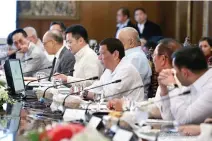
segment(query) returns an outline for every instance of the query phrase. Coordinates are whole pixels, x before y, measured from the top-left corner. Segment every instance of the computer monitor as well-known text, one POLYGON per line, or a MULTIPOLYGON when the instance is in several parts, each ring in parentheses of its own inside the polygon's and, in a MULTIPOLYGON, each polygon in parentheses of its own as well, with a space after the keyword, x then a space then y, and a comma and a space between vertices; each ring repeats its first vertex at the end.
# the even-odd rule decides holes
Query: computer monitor
POLYGON ((24 91, 25 91, 25 86, 23 76, 20 60, 18 59, 8 59, 10 60, 6 60, 5 63, 4 68, 7 81, 8 86, 10 90, 10 92, 9 94, 15 95, 13 94, 19 94, 24 91))

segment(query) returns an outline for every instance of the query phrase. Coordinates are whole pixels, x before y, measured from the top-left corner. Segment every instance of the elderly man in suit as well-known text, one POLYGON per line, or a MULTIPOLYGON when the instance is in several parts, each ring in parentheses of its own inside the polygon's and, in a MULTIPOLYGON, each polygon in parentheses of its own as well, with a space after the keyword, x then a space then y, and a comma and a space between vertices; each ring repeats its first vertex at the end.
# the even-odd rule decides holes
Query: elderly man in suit
POLYGON ((52 75, 52 73, 65 73, 72 76, 73 75, 73 71, 69 73, 66 72, 70 72, 69 71, 74 69, 75 59, 74 55, 65 47, 63 45, 63 36, 61 32, 57 30, 48 30, 43 37, 44 48, 45 48, 49 55, 53 55, 55 56, 53 62, 53 67, 50 75, 52 75))
MULTIPOLYGON (((47 68, 47 67, 51 66, 51 64, 48 60, 46 56, 42 50, 33 43, 28 40, 27 37, 27 33, 22 29, 17 29, 11 33, 12 39, 14 44, 17 49, 20 49, 19 53, 24 53, 22 54, 24 55, 19 58, 22 62, 22 67, 24 75, 25 76, 35 76, 36 72, 37 72, 41 69, 47 68), (25 61, 30 58, 32 58, 31 60, 25 61)), ((50 73, 48 72, 51 70, 45 69, 47 70, 42 70, 42 72, 50 73)))

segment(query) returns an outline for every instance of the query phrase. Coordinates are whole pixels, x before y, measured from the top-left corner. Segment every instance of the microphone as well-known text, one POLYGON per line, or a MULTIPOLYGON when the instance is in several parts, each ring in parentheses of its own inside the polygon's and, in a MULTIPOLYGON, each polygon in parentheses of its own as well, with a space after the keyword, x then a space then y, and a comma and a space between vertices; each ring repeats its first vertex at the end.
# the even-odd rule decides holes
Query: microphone
POLYGON ((20 61, 23 62, 24 62, 32 60, 34 58, 29 58, 25 60, 20 61))
POLYGON ((45 89, 43 96, 43 98, 45 98, 45 94, 48 89, 50 88, 59 86, 64 85, 75 83, 81 82, 89 80, 94 80, 98 79, 98 76, 94 76, 96 77, 93 77, 86 79, 76 81, 67 83, 60 84, 52 86, 49 87, 45 89))
MULTIPOLYGON (((127 92, 136 90, 136 89, 144 87, 145 86, 142 85, 138 86, 134 88, 120 92, 112 95, 106 96, 103 98, 109 98, 115 96, 117 96, 123 93, 127 92)), ((132 93, 133 92, 131 92, 131 93, 132 93)), ((129 95, 129 94, 128 93, 128 95, 129 95)))
POLYGON ((27 72, 23 73, 24 74, 31 73, 43 70, 47 69, 51 69, 53 67, 51 66, 48 67, 40 69, 27 72))
MULTIPOLYGON (((103 87, 103 86, 110 85, 110 84, 118 83, 121 82, 121 79, 117 80, 108 83, 110 83, 102 84, 103 85, 95 86, 95 87, 91 87, 92 88, 86 89, 87 92, 88 90, 95 89, 95 88, 103 87)), ((78 94, 79 92, 72 93, 67 95, 64 99, 62 104, 63 106, 65 105, 65 101, 70 95, 75 95, 75 94, 78 94)), ((80 91, 81 92, 81 91, 80 91)))
POLYGON ((162 97, 161 99, 153 101, 153 102, 142 104, 139 105, 139 107, 142 106, 148 106, 152 104, 153 104, 166 100, 174 98, 179 96, 183 96, 191 93, 191 91, 189 90, 187 91, 186 91, 182 93, 171 96, 167 97, 162 97))
POLYGON ((52 65, 52 68, 49 76, 48 81, 50 81, 53 74, 56 62, 57 58, 55 57, 54 57, 52 65))
MULTIPOLYGON (((158 100, 153 101, 153 102, 140 104, 136 107, 144 107, 157 103, 162 101, 165 100, 171 99, 179 96, 183 96, 191 93, 191 91, 189 90, 187 91, 186 91, 182 93, 175 95, 167 97, 164 97, 158 100)), ((142 87, 144 86, 139 86, 137 87, 136 87, 132 89, 121 92, 110 96, 104 97, 107 98, 112 97, 123 93, 126 92, 137 89, 137 88, 142 87)), ((113 108, 112 106, 111 108, 113 108)))
MULTIPOLYGON (((46 77, 45 77, 38 79, 30 81, 26 84, 26 88, 30 83, 37 81, 38 81, 49 78, 49 76, 48 76, 46 77)), ((68 74, 74 72, 74 69, 73 69, 69 71, 68 72, 55 74, 52 76, 56 76, 62 74, 68 74)))
POLYGON ((19 51, 22 49, 17 49, 16 51, 9 55, 8 55, 5 57, 0 58, 0 60, 3 60, 7 58, 8 57, 10 57, 14 55, 19 51))

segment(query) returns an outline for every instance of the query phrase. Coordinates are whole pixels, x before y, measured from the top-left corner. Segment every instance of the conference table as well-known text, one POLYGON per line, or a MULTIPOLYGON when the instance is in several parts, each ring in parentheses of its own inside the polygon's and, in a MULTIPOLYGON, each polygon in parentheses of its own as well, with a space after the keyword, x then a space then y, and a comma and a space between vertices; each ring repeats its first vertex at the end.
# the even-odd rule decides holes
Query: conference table
MULTIPOLYGON (((38 130, 41 128, 45 129, 47 125, 50 125, 55 123, 59 123, 64 121, 64 119, 59 117, 46 117, 38 116, 37 114, 45 111, 49 111, 50 110, 47 106, 47 108, 39 108, 23 107, 23 103, 27 105, 28 101, 22 101, 16 103, 12 105, 8 105, 6 111, 4 111, 0 112, 1 117, 0 122, 0 140, 3 141, 27 141, 27 137, 26 139, 25 134, 27 131, 34 130, 38 130)), ((166 124, 168 123, 164 121, 156 122, 157 120, 153 119, 149 119, 149 125, 151 125, 153 131, 145 132, 148 131, 147 127, 142 129, 141 133, 138 129, 137 133, 135 132, 140 139, 141 140, 146 141, 151 140, 149 141, 155 140, 155 136, 159 135, 158 141, 195 141, 196 137, 190 136, 189 137, 183 136, 177 132, 171 130, 167 131, 163 130, 166 129, 172 129, 172 128, 171 124, 166 124), (160 130, 160 132, 155 132, 156 130, 160 130)), ((29 101, 30 104, 33 101, 29 101)))

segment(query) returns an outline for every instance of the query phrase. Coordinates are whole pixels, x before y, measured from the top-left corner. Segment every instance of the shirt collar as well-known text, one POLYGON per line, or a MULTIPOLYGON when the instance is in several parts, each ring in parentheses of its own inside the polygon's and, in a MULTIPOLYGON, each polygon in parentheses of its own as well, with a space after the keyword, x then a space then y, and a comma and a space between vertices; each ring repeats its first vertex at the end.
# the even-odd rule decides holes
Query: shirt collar
POLYGON ((84 55, 85 51, 86 53, 87 48, 89 48, 89 45, 88 44, 86 45, 82 48, 74 55, 76 60, 77 61, 81 59, 84 55))
POLYGON ((147 21, 147 20, 143 23, 137 23, 138 26, 144 26, 147 21))
POLYGON ((64 47, 62 46, 57 52, 55 55, 56 58, 59 59, 60 54, 64 47))
POLYGON ((127 49, 126 51, 125 49, 125 54, 126 56, 132 53, 141 51, 141 46, 137 46, 137 47, 127 49))
POLYGON ((199 78, 192 84, 192 88, 193 87, 198 91, 202 89, 202 85, 203 86, 207 83, 208 79, 212 78, 212 69, 207 70, 200 78, 199 78))
POLYGON ((125 22, 125 23, 122 24, 122 23, 117 24, 117 27, 120 27, 118 28, 123 27, 127 26, 127 25, 130 20, 131 19, 127 19, 125 22))

